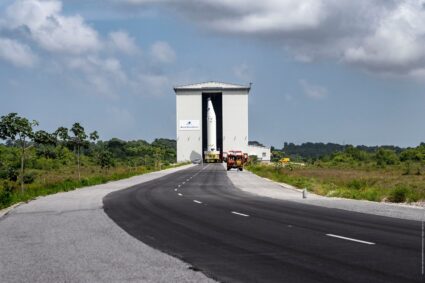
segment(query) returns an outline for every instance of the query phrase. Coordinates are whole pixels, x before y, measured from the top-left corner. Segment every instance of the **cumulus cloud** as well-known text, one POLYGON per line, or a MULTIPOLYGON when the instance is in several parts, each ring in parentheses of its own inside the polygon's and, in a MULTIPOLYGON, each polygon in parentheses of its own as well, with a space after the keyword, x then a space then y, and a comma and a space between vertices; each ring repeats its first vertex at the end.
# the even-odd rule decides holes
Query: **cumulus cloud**
POLYGON ((126 0, 129 5, 150 5, 157 4, 177 10, 187 18, 193 20, 198 25, 217 32, 271 41, 282 46, 298 60, 305 62, 310 62, 320 58, 329 58, 343 63, 355 65, 374 72, 402 75, 408 75, 425 68, 425 0, 355 0, 265 0, 261 1, 241 0, 207 0, 203 1, 185 0, 161 0, 157 1, 149 0, 126 0))
POLYGON ((299 83, 305 95, 310 98, 315 99, 322 99, 328 96, 328 93, 327 89, 321 86, 312 84, 305 80, 300 80, 299 83))
POLYGON ((15 40, 0 37, 0 58, 9 62, 16 66, 21 67, 31 67, 36 63, 37 57, 32 51, 30 47, 19 42, 15 40))
POLYGON ((129 36, 127 32, 123 31, 116 31, 109 33, 109 39, 111 44, 113 48, 117 50, 125 53, 130 55, 135 54, 140 51, 139 50, 139 49, 135 42, 134 38, 129 36))
POLYGON ((84 57, 74 57, 66 60, 66 66, 70 71, 74 71, 78 74, 82 74, 83 85, 87 90, 97 94, 106 95, 110 97, 117 97, 117 93, 119 93, 119 89, 127 83, 128 79, 126 74, 123 70, 120 61, 115 58, 108 58, 104 59, 97 56, 88 56, 84 57))
POLYGON ((176 56, 175 52, 167 42, 162 41, 158 41, 153 44, 150 49, 152 57, 156 60, 162 63, 170 63, 174 61, 176 57, 176 56))
MULTIPOLYGON (((105 97, 115 98, 128 93, 147 95, 157 95, 165 92, 164 87, 171 85, 168 76, 164 74, 156 75, 149 70, 150 60, 166 63, 174 61, 176 56, 174 50, 165 42, 156 42, 151 47, 151 58, 142 56, 140 50, 134 39, 125 30, 112 31, 103 36, 95 29, 88 24, 81 15, 65 15, 62 11, 62 2, 58 0, 15 0, 0 13, 0 60, 8 61, 18 67, 31 67, 38 61, 43 65, 41 70, 48 72, 53 72, 62 76, 69 82, 71 87, 82 93, 101 95, 105 97), (124 60, 125 66, 121 61, 123 54, 138 56, 137 64, 124 60), (39 54, 35 54, 32 50, 37 50, 39 54)), ((161 66, 155 66, 155 72, 161 72, 161 66)))
POLYGON ((85 23, 84 19, 80 15, 70 16, 66 16, 62 14, 62 2, 55 0, 18 0, 7 7, 4 18, 2 21, 2 27, 14 30, 25 30, 30 38, 38 44, 42 48, 48 51, 76 54, 80 54, 89 51, 98 51, 102 46, 97 31, 85 23))

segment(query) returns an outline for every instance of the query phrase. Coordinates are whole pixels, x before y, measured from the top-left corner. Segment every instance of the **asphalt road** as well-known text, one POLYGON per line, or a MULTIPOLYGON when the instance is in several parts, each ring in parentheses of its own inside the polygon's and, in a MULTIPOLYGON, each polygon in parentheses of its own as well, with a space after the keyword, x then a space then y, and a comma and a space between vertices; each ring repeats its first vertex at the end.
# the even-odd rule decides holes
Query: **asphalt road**
POLYGON ((212 164, 203 167, 197 166, 123 190, 111 193, 104 198, 104 209, 108 216, 129 234, 149 245, 183 260, 213 279, 224 282, 408 282, 425 282, 425 278, 421 274, 421 223, 419 222, 346 211, 254 196, 236 189, 229 180, 222 165, 212 164))

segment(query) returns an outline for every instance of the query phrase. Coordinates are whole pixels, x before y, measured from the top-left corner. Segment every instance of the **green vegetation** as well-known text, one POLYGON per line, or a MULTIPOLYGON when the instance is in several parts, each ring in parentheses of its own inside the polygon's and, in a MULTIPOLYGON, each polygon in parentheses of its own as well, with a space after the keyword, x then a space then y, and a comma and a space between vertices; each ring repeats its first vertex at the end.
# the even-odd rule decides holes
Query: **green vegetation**
MULTIPOLYGON (((298 160, 305 160, 305 164, 291 163, 285 166, 276 162, 271 165, 250 164, 247 169, 258 175, 280 182, 287 183, 300 188, 305 188, 320 195, 357 199, 364 199, 374 201, 403 202, 414 202, 425 200, 425 142, 417 147, 404 149, 387 147, 377 147, 373 149, 362 147, 344 146, 341 150, 314 158, 303 156, 298 156, 298 160)), ((278 155, 275 160, 287 155, 285 149, 278 151, 278 155)))
POLYGON ((97 141, 99 137, 96 131, 89 134, 86 133, 84 127, 78 123, 73 124, 70 129, 62 127, 51 133, 42 130, 34 131, 34 127, 39 126, 36 121, 31 122, 27 119, 19 116, 15 113, 0 117, 0 139, 4 140, 6 144, 0 144, 0 209, 21 201, 26 201, 38 196, 46 195, 62 191, 68 191, 76 188, 103 183, 176 166, 176 140, 158 139, 150 143, 143 140, 125 141, 115 138, 108 141, 97 141))

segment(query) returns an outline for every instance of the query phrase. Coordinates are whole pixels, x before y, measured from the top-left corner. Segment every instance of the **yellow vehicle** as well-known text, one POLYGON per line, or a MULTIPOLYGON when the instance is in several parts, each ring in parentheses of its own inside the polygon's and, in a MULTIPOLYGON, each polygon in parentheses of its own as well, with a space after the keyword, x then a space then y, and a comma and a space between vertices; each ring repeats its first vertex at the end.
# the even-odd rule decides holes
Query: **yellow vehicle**
POLYGON ((280 162, 286 164, 290 162, 290 158, 283 158, 279 160, 280 162))

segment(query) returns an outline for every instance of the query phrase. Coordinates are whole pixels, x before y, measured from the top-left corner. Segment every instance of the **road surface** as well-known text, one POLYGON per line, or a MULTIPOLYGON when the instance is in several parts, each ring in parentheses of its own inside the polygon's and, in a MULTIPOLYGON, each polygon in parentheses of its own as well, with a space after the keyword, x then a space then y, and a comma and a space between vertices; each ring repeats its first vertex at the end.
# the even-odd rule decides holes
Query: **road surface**
POLYGON ((111 193, 104 198, 104 209, 108 216, 129 234, 151 246, 188 262, 193 268, 216 280, 226 282, 424 282, 421 273, 421 222, 404 220, 303 204, 254 196, 238 190, 233 186, 221 164, 210 164, 191 168, 123 190, 111 193))

